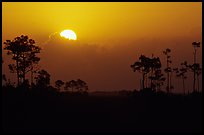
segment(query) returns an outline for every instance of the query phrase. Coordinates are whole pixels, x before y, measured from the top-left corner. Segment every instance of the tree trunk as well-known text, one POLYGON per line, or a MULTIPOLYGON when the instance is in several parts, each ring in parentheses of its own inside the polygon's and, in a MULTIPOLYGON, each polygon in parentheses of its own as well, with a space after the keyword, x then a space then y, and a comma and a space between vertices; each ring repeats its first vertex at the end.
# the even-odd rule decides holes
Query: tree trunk
POLYGON ((167 91, 169 94, 169 72, 167 72, 167 91))
POLYGON ((195 71, 196 73, 195 69, 196 57, 196 50, 195 48, 194 57, 194 65, 193 70, 194 68, 194 73, 193 86, 193 91, 195 92, 196 91, 195 87, 196 79, 196 75, 195 71))
POLYGON ((168 54, 167 57, 167 88, 166 89, 168 94, 169 92, 169 74, 168 69, 169 65, 168 60, 168 54))
MULTIPOLYGON (((196 89, 195 89, 195 82, 196 82, 196 78, 195 78, 195 69, 194 70, 193 90, 195 93, 196 89)), ((195 67, 194 67, 195 68, 195 67)))
POLYGON ((172 71, 170 74, 170 92, 172 92, 172 71))
MULTIPOLYGON (((152 89, 153 89, 152 86, 152 77, 151 79, 151 83, 150 81, 151 85, 150 84, 151 88, 152 89)), ((153 68, 151 72, 151 78, 153 75, 153 68)))
POLYGON ((140 78, 140 89, 142 89, 142 80, 140 78))
POLYGON ((148 81, 147 83, 148 79, 147 80, 148 77, 146 73, 145 78, 145 88, 149 87, 148 86, 148 81))
POLYGON ((25 67, 26 69, 25 62, 25 58, 23 53, 23 83, 25 83, 25 67))
POLYGON ((31 87, 33 87, 33 65, 31 68, 31 87))
POLYGON ((197 89, 199 93, 199 75, 197 75, 197 89))
POLYGON ((142 84, 142 89, 144 89, 145 77, 145 73, 143 73, 143 77, 142 84))
POLYGON ((19 65, 18 60, 19 62, 18 58, 19 60, 19 54, 17 52, 17 57, 16 62, 17 70, 16 68, 17 72, 17 83, 18 81, 17 86, 19 86, 20 82, 19 78, 20 80, 19 75, 19 65))
POLYGON ((185 94, 185 87, 184 78, 183 80, 183 86, 184 96, 185 94))

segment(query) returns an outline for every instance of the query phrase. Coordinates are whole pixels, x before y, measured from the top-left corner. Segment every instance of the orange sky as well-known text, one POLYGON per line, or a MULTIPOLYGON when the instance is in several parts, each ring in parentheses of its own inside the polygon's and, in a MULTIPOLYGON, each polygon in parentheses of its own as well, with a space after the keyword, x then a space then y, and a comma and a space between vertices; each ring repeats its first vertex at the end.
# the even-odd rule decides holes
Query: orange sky
MULTIPOLYGON (((48 71, 51 75, 51 80, 52 84, 56 79, 61 79, 64 81, 80 78, 88 83, 91 90, 106 90, 139 89, 139 84, 140 74, 132 72, 130 65, 142 54, 149 56, 153 54, 160 57, 163 63, 164 59, 162 52, 167 47, 172 49, 173 66, 178 66, 184 59, 192 63, 193 57, 193 48, 191 44, 194 41, 202 41, 202 2, 173 3, 163 2, 146 2, 142 3, 138 2, 130 2, 126 3, 122 2, 109 3, 103 2, 78 2, 74 3, 70 2, 51 3, 23 2, 2 2, 2 39, 3 43, 7 39, 12 39, 17 36, 24 34, 35 40, 37 44, 43 48, 41 55, 41 60, 40 65, 48 71), (59 33, 65 29, 70 29, 76 32, 78 41, 73 42, 60 38, 59 33)), ((8 73, 7 69, 10 57, 6 56, 3 50, 3 58, 6 62, 3 65, 3 73, 7 73, 9 77, 16 77, 8 73)), ((201 64, 201 52, 202 48, 199 48, 198 55, 198 60, 201 64)), ((175 79, 175 86, 181 80, 175 79)), ((190 76, 188 80, 190 82, 192 78, 190 76)), ((189 87, 193 87, 188 82, 189 87)))

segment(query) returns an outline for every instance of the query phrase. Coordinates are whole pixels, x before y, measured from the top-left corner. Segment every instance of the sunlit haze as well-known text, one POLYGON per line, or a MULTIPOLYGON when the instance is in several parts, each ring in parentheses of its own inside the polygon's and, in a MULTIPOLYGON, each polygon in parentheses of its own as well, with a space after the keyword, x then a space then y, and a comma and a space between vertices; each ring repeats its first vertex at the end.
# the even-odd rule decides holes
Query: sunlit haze
MULTIPOLYGON (((162 64, 162 69, 166 68, 165 56, 162 52, 167 48, 171 48, 172 67, 177 67, 185 60, 192 65, 194 48, 193 50, 192 41, 201 42, 201 46, 197 51, 197 62, 202 63, 202 2, 191 2, 151 2, 130 2, 126 3, 122 2, 86 2, 59 2, 42 2, 38 3, 34 2, 2 2, 2 42, 6 41, 7 39, 12 40, 17 36, 23 35, 27 35, 37 43, 42 49, 40 56, 41 60, 39 64, 42 68, 49 72, 51 76, 51 84, 60 79, 64 81, 68 81, 74 79, 81 79, 87 82, 90 91, 104 91, 127 90, 140 89, 140 82, 142 77, 141 73, 133 71, 129 66, 139 59, 140 54, 150 57, 155 56, 160 57, 162 64), (74 30, 72 33, 60 33, 65 30, 74 30)), ((2 52, 4 62, 2 65, 3 69, 2 72, 8 76, 12 81, 16 81, 16 75, 8 71, 8 64, 12 61, 10 56, 7 55, 2 43, 2 52)), ((182 80, 173 75, 173 84, 175 88, 175 92, 182 92, 182 80)), ((186 82, 186 90, 192 90, 192 80, 193 74, 189 73, 186 82)), ((167 86, 165 82, 163 89, 167 86)), ((200 81, 200 85, 202 85, 201 81, 202 75, 200 81)))

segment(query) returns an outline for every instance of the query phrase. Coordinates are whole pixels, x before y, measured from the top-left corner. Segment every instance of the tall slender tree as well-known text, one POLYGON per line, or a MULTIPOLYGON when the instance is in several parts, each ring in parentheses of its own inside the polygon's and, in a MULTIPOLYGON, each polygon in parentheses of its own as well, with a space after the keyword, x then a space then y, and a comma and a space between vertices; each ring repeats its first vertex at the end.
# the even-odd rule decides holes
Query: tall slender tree
POLYGON ((194 75, 193 84, 193 89, 194 93, 196 90, 195 86, 196 80, 196 68, 198 67, 196 67, 198 63, 196 62, 196 58, 197 48, 200 47, 200 42, 193 42, 192 44, 194 48, 194 58, 193 71, 194 75))
POLYGON ((182 79, 183 89, 184 96, 186 94, 185 81, 187 79, 187 75, 186 74, 188 70, 187 69, 187 62, 185 61, 181 63, 181 67, 176 69, 176 76, 182 79))
POLYGON ((170 55, 171 49, 167 48, 164 52, 163 50, 163 53, 166 57, 166 68, 163 70, 165 71, 167 75, 167 79, 165 80, 167 80, 167 84, 166 88, 167 92, 170 92, 171 89, 169 88, 172 88, 171 84, 171 80, 170 76, 171 78, 170 74, 172 71, 171 67, 170 66, 170 65, 172 62, 170 58, 172 57, 170 55))
MULTIPOLYGON (((197 64, 189 65, 186 66, 188 70, 194 73, 195 71, 195 76, 196 78, 193 83, 195 85, 194 83, 196 83, 196 79, 197 80, 197 92, 199 89, 199 77, 202 72, 202 68, 201 68, 199 63, 195 63, 197 64)), ((194 93, 196 90, 196 86, 193 86, 194 90, 193 88, 194 93)))
POLYGON ((199 91, 200 90, 199 85, 199 76, 200 76, 202 72, 202 68, 199 66, 201 65, 199 65, 196 71, 197 81, 197 90, 199 91))

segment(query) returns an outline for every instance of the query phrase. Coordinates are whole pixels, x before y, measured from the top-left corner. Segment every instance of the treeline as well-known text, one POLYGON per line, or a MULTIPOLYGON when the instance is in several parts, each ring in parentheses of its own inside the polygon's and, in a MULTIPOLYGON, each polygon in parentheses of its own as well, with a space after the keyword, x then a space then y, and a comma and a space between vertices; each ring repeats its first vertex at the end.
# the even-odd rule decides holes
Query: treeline
MULTIPOLYGON (((7 55, 11 56, 11 57, 15 64, 10 64, 8 65, 10 72, 16 74, 17 80, 17 84, 13 83, 12 83, 9 78, 8 80, 5 74, 2 75, 2 78, 3 88, 34 89, 49 89, 58 91, 75 92, 79 92, 83 93, 88 91, 88 86, 86 82, 80 79, 67 81, 68 82, 64 82, 61 80, 56 80, 55 83, 55 87, 51 86, 50 83, 50 79, 51 75, 45 70, 40 68, 39 62, 41 58, 37 55, 40 53, 41 49, 39 46, 35 45, 35 41, 27 36, 22 35, 19 37, 14 38, 14 40, 7 40, 4 42, 5 48, 3 49, 7 51, 7 55), (30 74, 30 83, 28 78, 26 78, 26 74, 30 74), (64 86, 64 89, 61 89, 62 86, 64 86)), ((3 64, 3 59, 2 62, 3 64)))
POLYGON ((166 82, 166 92, 168 93, 173 92, 174 87, 172 83, 172 78, 174 74, 174 76, 182 79, 183 93, 184 94, 186 94, 185 81, 186 80, 188 75, 186 74, 191 71, 194 75, 193 81, 193 92, 197 92, 200 91, 199 84, 199 77, 201 74, 202 69, 199 63, 196 62, 196 54, 197 48, 201 47, 200 46, 200 42, 193 42, 192 44, 194 48, 194 63, 189 65, 187 61, 180 62, 182 63, 177 67, 172 67, 172 61, 170 53, 171 53, 171 49, 168 48, 162 52, 165 56, 166 60, 166 68, 165 66, 164 71, 166 74, 166 78, 164 75, 162 69, 161 71, 162 65, 162 64, 159 57, 154 57, 152 54, 152 57, 147 57, 143 55, 140 56, 138 61, 134 62, 130 67, 132 68, 134 72, 137 71, 141 73, 142 73, 141 89, 150 89, 154 91, 159 91, 161 90, 161 86, 164 85, 165 80, 166 82), (197 88, 196 85, 196 80, 197 82, 197 88))
MULTIPOLYGON (((67 81, 57 80, 55 82, 55 88, 50 85, 50 79, 51 75, 45 70, 40 68, 39 62, 41 58, 37 55, 40 53, 41 49, 40 47, 36 45, 34 40, 24 35, 19 36, 21 37, 17 37, 12 40, 6 40, 4 43, 5 47, 3 49, 7 51, 7 55, 11 56, 11 57, 15 64, 10 64, 8 65, 10 72, 16 74, 17 80, 17 84, 11 82, 10 79, 7 79, 5 74, 2 75, 2 79, 3 87, 11 87, 16 88, 23 87, 28 89, 39 88, 39 89, 52 88, 58 91, 69 92, 85 92, 88 90, 88 86, 86 82, 80 79, 67 81), (30 81, 25 75, 30 74, 30 81)), ((186 61, 181 62, 181 64, 177 67, 172 67, 171 51, 172 50, 168 48, 163 51, 166 61, 166 65, 164 71, 161 70, 162 64, 159 57, 148 57, 144 55, 141 55, 138 60, 131 65, 134 72, 137 71, 142 73, 141 86, 141 90, 147 89, 151 89, 153 91, 161 91, 161 87, 166 80, 166 93, 172 93, 174 88, 172 81, 173 76, 178 77, 182 79, 183 93, 186 94, 185 81, 188 75, 186 74, 191 71, 194 75, 193 82, 193 92, 199 91, 199 77, 201 74, 202 69, 199 63, 196 62, 196 54, 197 50, 200 46, 200 42, 194 42, 192 43, 194 50, 194 63, 190 64, 186 61), (165 72, 166 76, 162 73, 165 72), (197 85, 195 84, 197 80, 197 85)))

